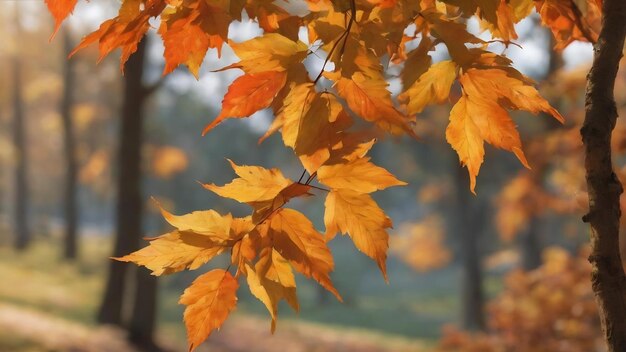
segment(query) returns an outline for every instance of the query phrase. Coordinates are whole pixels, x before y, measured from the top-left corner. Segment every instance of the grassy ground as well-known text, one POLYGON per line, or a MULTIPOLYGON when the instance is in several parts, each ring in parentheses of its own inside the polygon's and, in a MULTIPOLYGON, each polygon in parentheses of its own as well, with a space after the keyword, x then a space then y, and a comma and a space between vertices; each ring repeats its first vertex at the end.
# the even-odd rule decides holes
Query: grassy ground
MULTIPOLYGON (((290 312, 287 306, 282 306, 277 336, 270 339, 268 318, 264 307, 243 290, 237 312, 221 333, 211 338, 219 342, 243 327, 248 330, 248 334, 271 344, 288 341, 294 336, 304 341, 306 335, 313 341, 321 336, 337 346, 349 340, 346 336, 356 336, 353 345, 367 336, 368 343, 390 346, 414 346, 418 337, 420 346, 432 344, 438 336, 442 324, 454 321, 458 312, 457 283, 458 270, 451 268, 425 275, 417 275, 392 263, 390 273, 392 284, 388 285, 377 275, 363 268, 366 264, 357 260, 351 269, 347 263, 338 263, 338 270, 348 270, 337 274, 337 285, 348 303, 342 304, 320 293, 317 287, 304 280, 299 281, 300 315, 290 312)), ((0 290, 0 304, 29 310, 53 319, 59 318, 89 329, 96 329, 94 317, 101 293, 110 245, 107 239, 91 237, 82 241, 80 260, 76 263, 68 263, 60 259, 60 247, 55 240, 38 240, 26 252, 18 253, 7 247, 0 247, 0 276, 3 280, 0 290)), ((176 303, 182 290, 194 277, 195 273, 182 273, 161 279, 159 301, 159 339, 173 346, 185 346, 184 328, 181 320, 183 307, 176 303)), ((47 351, 43 346, 19 335, 8 334, 0 329, 0 351, 47 351)), ((495 279, 488 279, 488 291, 498 290, 495 279)), ((227 343, 221 343, 225 350, 240 350, 227 343)))

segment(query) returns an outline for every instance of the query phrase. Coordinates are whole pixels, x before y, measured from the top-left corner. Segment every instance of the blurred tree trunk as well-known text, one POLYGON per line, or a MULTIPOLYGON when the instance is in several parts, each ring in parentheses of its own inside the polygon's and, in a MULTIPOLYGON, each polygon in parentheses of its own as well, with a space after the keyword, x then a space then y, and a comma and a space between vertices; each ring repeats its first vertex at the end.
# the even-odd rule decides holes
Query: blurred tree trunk
MULTIPOLYGON (((29 197, 27 180, 28 174, 28 151, 27 153, 25 118, 22 91, 22 82, 23 84, 21 59, 17 49, 13 58, 13 99, 13 140, 16 158, 15 181, 15 248, 18 250, 24 250, 28 245, 30 241, 30 231, 28 225, 28 211, 29 197)), ((19 6, 16 2, 14 5, 14 23, 17 40, 21 40, 23 36, 22 26, 21 28, 19 6)))
MULTIPOLYGON (((143 83, 144 66, 148 38, 144 38, 125 66, 124 84, 124 94, 121 119, 118 182, 118 193, 116 213, 117 219, 117 226, 113 256, 118 257, 128 254, 139 249, 142 235, 143 199, 141 192, 142 175, 141 164, 141 152, 143 140, 144 103, 156 87, 146 87, 143 83)), ((128 292, 132 291, 127 286, 129 264, 111 260, 102 304, 97 318, 100 323, 127 326, 129 333, 129 340, 144 351, 158 351, 153 339, 156 313, 156 277, 150 275, 146 270, 140 269, 134 270, 136 282, 133 299, 128 292), (130 322, 125 325, 124 308, 133 304, 130 322)))
POLYGON ((129 333, 129 340, 142 351, 151 352, 156 352, 161 350, 154 340, 154 333, 156 321, 157 305, 157 277, 150 274, 150 271, 144 268, 137 268, 136 273, 136 288, 133 309, 130 323, 128 327, 129 333))
POLYGON ((483 279, 482 268, 482 255, 479 249, 479 240, 486 220, 484 216, 485 205, 471 199, 469 188, 469 177, 466 169, 460 167, 455 163, 454 195, 455 197, 452 212, 453 233, 459 235, 461 244, 460 253, 462 265, 462 286, 461 290, 462 300, 461 322, 464 329, 472 331, 485 330, 484 305, 484 296, 482 283, 483 279))
POLYGON ((77 257, 77 166, 75 155, 75 149, 74 128, 72 119, 73 95, 75 83, 74 65, 74 61, 67 59, 73 48, 73 43, 71 39, 71 32, 67 29, 63 29, 63 36, 64 47, 63 54, 63 94, 60 109, 63 127, 64 148, 66 163, 65 206, 65 232, 64 257, 71 260, 77 257))
POLYGON ((618 115, 614 96, 615 82, 623 52, 626 33, 626 2, 622 0, 604 0, 602 27, 598 40, 594 47, 594 55, 592 67, 587 77, 587 84, 585 104, 585 118, 581 131, 585 152, 585 162, 586 178, 589 197, 589 211, 582 220, 590 224, 591 253, 589 259, 592 266, 591 282, 598 306, 603 333, 610 352, 626 352, 626 276, 622 267, 619 248, 620 219, 621 215, 620 200, 623 188, 614 171, 611 153, 611 137, 618 115))

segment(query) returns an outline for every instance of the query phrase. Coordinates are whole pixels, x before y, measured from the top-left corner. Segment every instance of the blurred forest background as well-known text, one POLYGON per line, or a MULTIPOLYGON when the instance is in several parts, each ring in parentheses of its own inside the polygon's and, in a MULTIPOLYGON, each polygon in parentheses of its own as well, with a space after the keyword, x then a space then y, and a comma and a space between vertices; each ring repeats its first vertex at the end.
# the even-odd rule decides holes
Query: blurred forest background
MULTIPOLYGON (((178 297, 198 272, 186 272, 157 279, 145 269, 109 260, 145 245, 141 238, 157 236, 169 230, 151 196, 174 214, 208 208, 239 214, 246 209, 202 189, 196 181, 222 183, 232 176, 225 157, 242 164, 278 167, 298 177, 298 162, 276 135, 257 145, 272 119, 266 111, 246 121, 228 121, 206 137, 199 136, 205 124, 218 114, 219 101, 238 72, 210 72, 237 59, 226 46, 220 60, 210 51, 198 81, 182 68, 164 79, 161 42, 146 38, 121 75, 117 57, 108 57, 98 64, 94 47, 66 60, 77 41, 116 11, 117 1, 80 2, 75 14, 50 43, 53 22, 41 0, 7 0, 0 15, 0 273, 0 351, 183 351, 186 342, 178 297)), ((443 137, 450 106, 431 107, 418 117, 417 132, 422 141, 388 139, 373 149, 373 159, 410 184, 376 196, 395 223, 388 267, 390 283, 386 285, 374 263, 361 254, 343 237, 331 243, 337 265, 332 277, 346 302, 342 305, 310 281, 298 280, 302 312, 297 315, 283 308, 276 335, 271 336, 264 306, 250 295, 242 297, 235 317, 203 347, 210 351, 599 351, 603 348, 585 253, 589 229, 579 220, 587 206, 579 128, 582 118, 585 77, 591 60, 591 46, 575 43, 555 54, 550 34, 533 16, 517 25, 521 47, 502 48, 522 72, 537 80, 545 97, 567 117, 563 127, 551 119, 526 116, 518 121, 532 170, 523 169, 513 156, 490 148, 474 196, 469 191, 467 175, 443 137)), ((245 40, 262 32, 255 23, 246 20, 233 24, 233 41, 245 40)), ((626 160, 626 126, 620 118, 613 147, 622 166, 626 160)), ((319 198, 296 204, 323 228, 319 198)), ((617 101, 623 115, 626 104, 626 72, 618 77, 617 101)), ((389 75, 392 90, 399 91, 400 79, 389 75)), ((446 58, 445 48, 434 53, 436 59, 446 58)))

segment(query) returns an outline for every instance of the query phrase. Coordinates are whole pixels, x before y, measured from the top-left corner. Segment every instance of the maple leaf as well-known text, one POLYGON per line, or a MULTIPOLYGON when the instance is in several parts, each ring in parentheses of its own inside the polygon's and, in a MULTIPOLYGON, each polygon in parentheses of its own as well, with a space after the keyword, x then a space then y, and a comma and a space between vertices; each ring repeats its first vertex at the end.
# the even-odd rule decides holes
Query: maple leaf
POLYGON ((384 189, 388 187, 406 185, 406 183, 398 180, 384 168, 375 165, 369 161, 369 158, 358 158, 349 162, 339 164, 323 166, 319 169, 317 175, 320 182, 334 189, 350 189, 362 193, 370 193, 375 191, 384 189))
POLYGON ((509 68, 496 68, 476 69, 472 68, 463 73, 459 79, 464 91, 462 96, 453 108, 450 114, 450 123, 446 131, 446 138, 458 155, 462 164, 467 166, 470 177, 470 190, 475 193, 476 178, 484 158, 484 140, 496 147, 513 152, 525 167, 530 167, 524 155, 520 138, 515 125, 505 108, 519 110, 525 110, 535 114, 542 112, 550 114, 559 121, 563 121, 562 116, 544 100, 526 78, 513 69, 509 68))
POLYGON ((297 299, 295 278, 290 265, 275 249, 267 248, 260 254, 260 258, 254 267, 246 264, 247 280, 248 284, 253 295, 259 299, 267 307, 272 319, 271 328, 272 334, 275 330, 278 310, 278 304, 281 299, 285 299, 292 308, 298 312, 299 306, 297 299))
POLYGON ((398 97, 400 101, 406 101, 408 113, 413 114, 420 113, 426 105, 437 103, 442 103, 447 100, 452 85, 457 75, 457 67, 455 63, 449 60, 445 60, 438 63, 434 64, 423 74, 406 90, 398 97))
POLYGON ((270 71, 284 71, 288 70, 290 65, 301 62, 306 57, 308 48, 306 44, 300 41, 294 41, 278 33, 267 33, 262 36, 240 43, 228 42, 240 61, 223 69, 236 68, 242 69, 245 73, 258 73, 270 71))
POLYGON ((393 106, 390 93, 387 89, 387 83, 383 80, 376 80, 366 76, 360 72, 355 72, 350 79, 342 77, 336 82, 335 86, 339 95, 346 100, 349 107, 353 111, 359 116, 368 121, 373 122, 382 129, 396 135, 404 133, 416 137, 409 123, 411 120, 400 112, 393 106))
POLYGON ((268 220, 268 224, 265 228, 266 236, 270 236, 273 240, 273 246, 281 255, 290 262, 297 271, 306 276, 314 279, 321 285, 336 296, 338 300, 342 300, 339 294, 332 283, 329 274, 334 268, 334 262, 330 251, 326 244, 322 234, 317 231, 309 219, 301 213, 295 210, 289 209, 278 209, 268 220))
POLYGON ((275 97, 285 84, 287 76, 285 72, 277 71, 266 71, 268 72, 246 74, 237 78, 230 86, 226 94, 222 103, 222 111, 210 124, 206 126, 202 133, 204 135, 224 120, 231 118, 242 118, 247 117, 260 110, 269 107, 275 97))
POLYGON ((120 59, 120 66, 123 72, 124 66, 128 59, 137 49, 139 43, 150 27, 149 20, 152 17, 158 16, 165 8, 167 4, 162 0, 152 0, 145 3, 138 1, 124 1, 120 8, 118 16, 102 23, 99 29, 86 36, 70 54, 71 57, 78 51, 96 42, 99 42, 99 61, 117 48, 122 48, 122 53, 120 59))
POLYGON ((220 57, 223 43, 227 40, 229 26, 233 19, 223 7, 217 6, 217 2, 208 2, 204 0, 183 1, 171 11, 164 13, 161 17, 161 24, 159 31, 165 47, 164 56, 166 63, 163 74, 167 74, 171 72, 182 63, 186 64, 191 72, 198 78, 199 70, 208 49, 216 48, 220 57))
POLYGON ((214 242, 210 237, 191 232, 175 231, 150 240, 149 245, 135 252, 120 258, 113 258, 124 262, 132 262, 138 265, 144 266, 152 271, 152 274, 156 276, 178 272, 187 269, 195 270, 225 250, 225 247, 214 242))
POLYGON ((555 49, 559 50, 563 49, 572 42, 576 40, 585 41, 593 43, 596 42, 600 31, 602 14, 601 1, 591 0, 542 0, 535 2, 536 9, 541 18, 542 23, 552 31, 553 35, 557 42, 555 49))
POLYGON ((210 335, 212 331, 220 327, 229 315, 231 311, 235 309, 237 301, 236 292, 238 288, 237 280, 227 271, 220 269, 215 269, 196 278, 191 285, 184 292, 179 301, 180 304, 187 305, 184 314, 184 321, 187 329, 189 348, 190 352, 196 348, 210 335))
POLYGON ((292 198, 309 195, 310 186, 305 184, 294 182, 284 177, 279 169, 267 169, 257 166, 239 166, 228 160, 236 173, 240 178, 235 179, 230 183, 223 186, 217 186, 213 184, 205 184, 204 187, 221 196, 233 199, 251 206, 255 209, 252 218, 253 223, 257 224, 267 219, 268 216, 276 210, 280 208, 292 198))
POLYGON ((62 23, 73 11, 76 5, 78 0, 44 0, 47 6, 49 11, 53 16, 55 20, 55 27, 51 39, 55 36, 59 29, 62 23))
POLYGON ((326 236, 331 238, 338 231, 345 234, 349 234, 355 245, 359 250, 376 261, 386 281, 387 280, 386 263, 389 236, 386 229, 392 227, 392 222, 368 194, 359 193, 349 189, 332 189, 326 198, 324 220, 326 227, 326 236))
POLYGON ((229 160, 228 160, 235 173, 240 177, 235 179, 230 183, 223 186, 217 186, 214 184, 205 184, 204 187, 220 196, 230 198, 242 203, 252 203, 272 200, 284 189, 292 183, 289 179, 285 178, 279 169, 267 169, 257 166, 240 166, 229 160))
POLYGON ((188 231, 201 234, 206 236, 217 242, 224 242, 231 239, 230 234, 231 225, 233 221, 233 217, 229 214, 223 216, 213 210, 201 211, 195 211, 191 213, 180 216, 172 214, 161 208, 161 212, 166 221, 171 225, 175 227, 180 231, 188 231))

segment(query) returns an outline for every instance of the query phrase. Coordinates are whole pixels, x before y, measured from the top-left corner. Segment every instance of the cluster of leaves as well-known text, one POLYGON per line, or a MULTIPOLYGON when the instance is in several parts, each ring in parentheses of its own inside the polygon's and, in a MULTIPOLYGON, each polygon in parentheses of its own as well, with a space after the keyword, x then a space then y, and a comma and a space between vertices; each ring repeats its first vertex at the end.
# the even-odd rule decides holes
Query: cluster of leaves
POLYGON ((529 272, 517 270, 507 275, 504 291, 489 304, 489 332, 474 335, 450 327, 445 329, 439 348, 440 351, 479 351, 483 352, 518 351, 559 351, 568 352, 597 351, 602 349, 603 345, 602 335, 600 331, 597 310, 591 286, 588 279, 591 274, 591 266, 587 259, 589 250, 584 249, 574 257, 562 248, 555 247, 545 250, 543 265, 537 269, 529 272))
MULTIPOLYGON (((191 349, 199 345, 214 329, 219 327, 236 304, 237 276, 246 276, 251 292, 266 305, 275 323, 278 300, 285 299, 293 308, 298 309, 292 269, 316 281, 340 298, 329 277, 334 265, 327 243, 338 232, 350 235, 357 248, 376 261, 384 276, 390 220, 369 193, 403 183, 366 157, 378 134, 352 123, 355 116, 390 134, 415 136, 413 125, 415 118, 427 105, 447 102, 452 88, 461 90, 452 110, 445 136, 469 172, 472 192, 483 160, 485 142, 513 153, 527 166, 520 137, 508 111, 521 109, 535 114, 545 112, 562 121, 562 116, 541 97, 531 81, 511 66, 509 58, 489 51, 489 43, 468 32, 465 21, 475 15, 483 28, 506 45, 518 37, 513 26, 536 9, 564 47, 569 40, 591 36, 569 0, 516 1, 432 0, 305 0, 306 12, 265 0, 122 0, 118 16, 103 22, 99 29, 84 38, 75 50, 97 43, 101 58, 120 48, 122 68, 156 18, 160 21, 158 32, 164 41, 165 74, 184 64, 196 77, 208 49, 220 50, 227 42, 241 61, 224 68, 244 71, 230 86, 224 98, 220 114, 204 129, 205 134, 226 119, 247 117, 260 110, 271 107, 276 118, 264 138, 280 130, 285 145, 293 150, 305 169, 299 180, 288 180, 279 170, 231 163, 238 177, 225 186, 206 185, 207 190, 252 206, 252 216, 238 218, 209 210, 178 216, 164 212, 164 216, 177 230, 151 240, 148 247, 120 259, 146 266, 157 275, 197 268, 222 252, 231 251, 231 266, 226 270, 214 270, 200 276, 185 292, 179 301, 187 306, 185 317, 191 349), (310 196, 314 190, 326 192, 324 223, 327 228, 323 236, 305 215, 283 206, 293 198, 310 196), (264 30, 264 35, 238 44, 228 40, 230 23, 241 20, 244 13, 264 30), (388 65, 403 65, 401 76, 403 91, 395 102, 388 88, 384 68, 388 65), (326 55, 321 72, 307 72, 304 60, 319 53, 326 55), (433 63, 430 53, 437 46, 445 46, 451 59, 433 63), (308 44, 299 39, 300 30, 306 30, 308 44), (325 187, 313 185, 315 179, 325 187)), ((71 13, 78 0, 45 0, 58 25, 71 13)), ((590 0, 585 10, 598 3, 590 0)))

